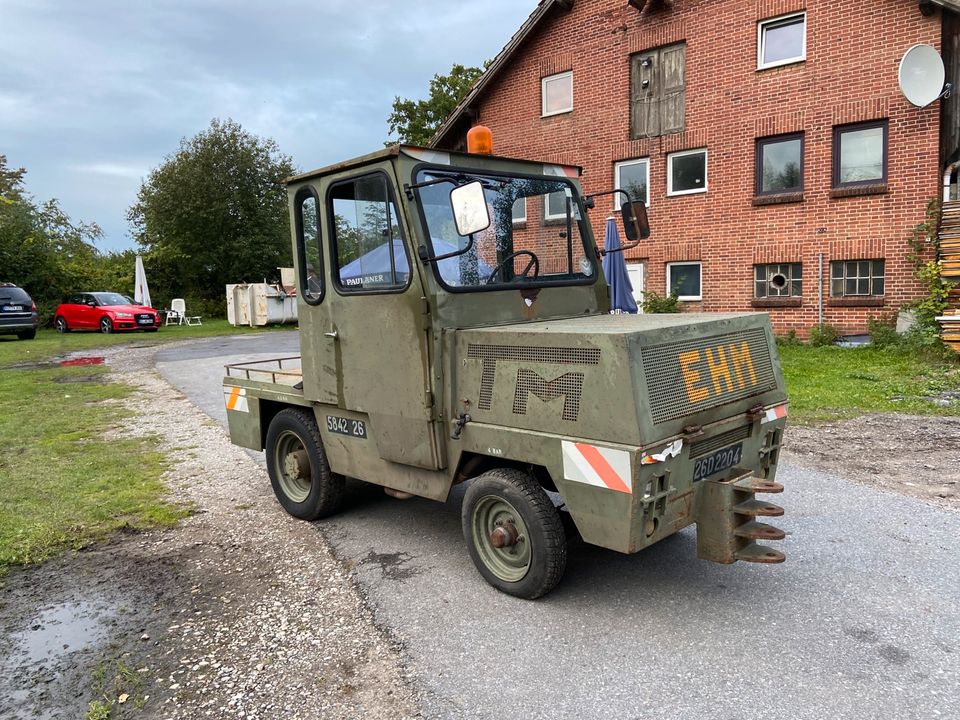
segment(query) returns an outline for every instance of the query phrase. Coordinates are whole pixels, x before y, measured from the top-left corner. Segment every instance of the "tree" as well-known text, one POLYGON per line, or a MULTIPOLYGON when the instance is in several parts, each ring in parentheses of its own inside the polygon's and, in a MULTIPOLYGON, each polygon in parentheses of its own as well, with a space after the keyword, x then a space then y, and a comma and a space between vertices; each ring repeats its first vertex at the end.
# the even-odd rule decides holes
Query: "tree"
MULTIPOLYGON (((0 281, 11 281, 28 290, 46 320, 53 308, 67 293, 82 289, 115 289, 100 285, 101 281, 113 279, 113 275, 104 275, 104 270, 114 259, 114 254, 102 255, 93 244, 103 235, 96 223, 74 223, 53 199, 37 204, 26 191, 24 185, 25 168, 8 169, 5 156, 0 155, 0 281)), ((132 287, 132 269, 129 281, 132 287)))
MULTIPOLYGON (((388 116, 389 133, 397 135, 401 143, 420 145, 427 145, 437 128, 465 96, 485 70, 478 68, 454 64, 449 75, 435 75, 430 82, 428 99, 424 100, 403 99, 396 95, 393 105, 393 112, 388 116)), ((397 141, 388 141, 387 146, 397 141)))
POLYGON ((145 260, 152 285, 160 289, 155 295, 169 294, 212 300, 223 300, 225 284, 277 276, 276 267, 292 263, 285 188, 281 181, 293 173, 292 158, 280 153, 275 141, 254 136, 233 121, 213 119, 208 128, 191 139, 182 139, 179 149, 152 171, 139 190, 136 203, 127 211, 134 237, 147 256, 145 260))

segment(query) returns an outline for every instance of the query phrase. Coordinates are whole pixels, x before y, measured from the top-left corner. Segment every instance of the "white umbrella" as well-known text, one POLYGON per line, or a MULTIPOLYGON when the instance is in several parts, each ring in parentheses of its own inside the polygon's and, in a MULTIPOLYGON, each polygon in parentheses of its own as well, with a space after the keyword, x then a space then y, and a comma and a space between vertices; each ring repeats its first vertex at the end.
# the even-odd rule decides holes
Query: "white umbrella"
POLYGON ((135 286, 134 301, 143 306, 151 307, 152 305, 143 263, 141 256, 137 255, 135 265, 135 286))

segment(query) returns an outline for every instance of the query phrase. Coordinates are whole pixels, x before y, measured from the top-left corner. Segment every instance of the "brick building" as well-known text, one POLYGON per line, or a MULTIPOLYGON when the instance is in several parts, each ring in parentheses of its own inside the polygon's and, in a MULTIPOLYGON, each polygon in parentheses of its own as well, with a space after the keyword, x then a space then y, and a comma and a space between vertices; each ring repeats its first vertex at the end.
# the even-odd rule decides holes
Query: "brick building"
MULTIPOLYGON (((868 317, 894 311, 921 292, 908 259, 910 230, 924 218, 928 201, 942 196, 943 169, 958 159, 958 93, 920 109, 907 101, 898 86, 899 62, 909 48, 922 42, 942 53, 949 81, 958 87, 958 2, 948 0, 865 0, 543 0, 434 137, 435 147, 460 149, 468 127, 479 122, 492 128, 496 154, 580 165, 587 194, 621 186, 646 199, 654 235, 627 255, 634 284, 662 295, 677 290, 686 310, 735 311, 759 308, 769 312, 777 332, 805 331, 821 318, 848 333, 864 332, 868 317)), ((608 196, 592 212, 594 228, 602 235, 602 221, 612 207, 608 196)))

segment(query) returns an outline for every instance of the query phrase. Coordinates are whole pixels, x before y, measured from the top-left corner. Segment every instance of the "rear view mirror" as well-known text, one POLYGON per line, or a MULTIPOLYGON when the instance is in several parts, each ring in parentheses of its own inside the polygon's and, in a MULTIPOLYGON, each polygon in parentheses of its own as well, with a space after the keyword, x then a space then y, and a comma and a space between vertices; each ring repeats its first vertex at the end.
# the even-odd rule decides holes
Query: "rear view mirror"
POLYGON ((623 204, 621 209, 624 232, 626 237, 629 242, 636 242, 642 239, 647 239, 650 235, 650 230, 645 203, 642 201, 632 201, 623 204))
POLYGON ((454 188, 449 195, 458 234, 462 236, 467 236, 485 229, 490 226, 491 222, 482 184, 478 180, 454 188))

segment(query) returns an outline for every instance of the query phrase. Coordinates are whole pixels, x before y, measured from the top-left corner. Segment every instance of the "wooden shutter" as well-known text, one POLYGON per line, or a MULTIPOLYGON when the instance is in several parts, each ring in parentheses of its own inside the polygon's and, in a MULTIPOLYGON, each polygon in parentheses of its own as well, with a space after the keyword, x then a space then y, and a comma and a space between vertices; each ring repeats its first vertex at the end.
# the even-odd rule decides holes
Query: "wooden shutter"
POLYGON ((683 131, 685 126, 684 120, 685 92, 685 44, 676 45, 637 54, 631 57, 631 138, 636 139, 683 131))
POLYGON ((674 45, 660 50, 660 123, 661 133, 665 134, 684 131, 685 122, 684 110, 685 100, 685 44, 674 45))
POLYGON ((631 59, 631 137, 635 139, 660 135, 659 112, 659 101, 657 91, 657 84, 658 51, 636 54, 631 59), (650 61, 644 66, 644 60, 650 61))

